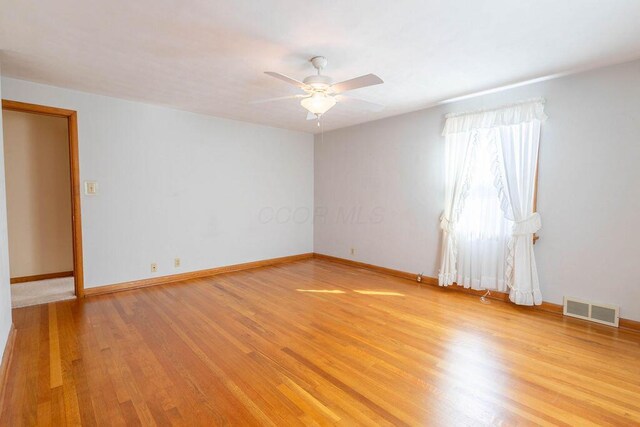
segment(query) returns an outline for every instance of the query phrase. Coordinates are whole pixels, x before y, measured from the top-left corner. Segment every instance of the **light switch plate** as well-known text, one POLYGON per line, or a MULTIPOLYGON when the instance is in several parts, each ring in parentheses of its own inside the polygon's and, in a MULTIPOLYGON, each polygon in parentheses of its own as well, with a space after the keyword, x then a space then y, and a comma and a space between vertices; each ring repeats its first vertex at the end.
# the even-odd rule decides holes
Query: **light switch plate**
POLYGON ((94 181, 85 181, 85 194, 88 195, 96 195, 98 190, 98 183, 94 181))

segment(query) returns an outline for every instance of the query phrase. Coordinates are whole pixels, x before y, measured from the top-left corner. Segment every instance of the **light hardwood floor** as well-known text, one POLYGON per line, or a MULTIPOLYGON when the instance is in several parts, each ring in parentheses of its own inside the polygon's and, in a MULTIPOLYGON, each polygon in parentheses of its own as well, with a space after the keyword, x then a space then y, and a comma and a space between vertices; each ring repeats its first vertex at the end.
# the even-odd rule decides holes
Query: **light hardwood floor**
POLYGON ((385 424, 402 425, 638 425, 640 421, 640 335, 494 301, 484 306, 476 296, 429 287, 419 288, 408 281, 323 260, 312 260, 67 302, 13 310, 17 338, 0 425, 210 425, 385 424))

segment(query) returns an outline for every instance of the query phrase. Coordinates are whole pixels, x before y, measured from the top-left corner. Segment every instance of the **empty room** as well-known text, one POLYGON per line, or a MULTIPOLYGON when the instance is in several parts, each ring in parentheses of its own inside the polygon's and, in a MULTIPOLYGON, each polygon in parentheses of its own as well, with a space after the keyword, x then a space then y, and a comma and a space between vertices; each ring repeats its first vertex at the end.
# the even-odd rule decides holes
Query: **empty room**
POLYGON ((637 0, 337 1, 308 2, 243 0, 157 1, 0 0, 0 426, 124 425, 172 425, 625 426, 640 425, 640 261, 640 47, 640 4, 637 0))

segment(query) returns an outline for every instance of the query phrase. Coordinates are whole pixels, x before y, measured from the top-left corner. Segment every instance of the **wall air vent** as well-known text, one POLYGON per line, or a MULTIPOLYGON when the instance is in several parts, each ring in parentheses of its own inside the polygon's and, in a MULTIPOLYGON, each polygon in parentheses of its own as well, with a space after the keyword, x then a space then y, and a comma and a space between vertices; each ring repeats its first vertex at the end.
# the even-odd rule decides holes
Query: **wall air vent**
POLYGON ((564 303, 563 314, 569 316, 587 320, 611 326, 618 327, 619 325, 619 307, 609 305, 592 303, 583 301, 568 297, 564 297, 564 303))

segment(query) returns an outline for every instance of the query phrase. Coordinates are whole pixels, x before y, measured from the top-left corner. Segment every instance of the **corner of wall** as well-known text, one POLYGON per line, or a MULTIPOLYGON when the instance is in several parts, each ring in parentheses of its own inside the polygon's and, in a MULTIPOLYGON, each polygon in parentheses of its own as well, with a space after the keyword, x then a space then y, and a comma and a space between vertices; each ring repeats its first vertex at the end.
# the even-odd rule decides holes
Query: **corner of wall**
MULTIPOLYGON (((11 328, 12 319, 11 308, 10 276, 9 271, 8 244, 6 205, 6 197, 4 167, 4 152, 3 135, 2 116, 0 113, 0 359, 1 359, 5 349, 11 328)), ((2 99, 2 88, 0 83, 0 99, 2 99)), ((0 77, 1 75, 1 64, 0 66, 0 77)))

